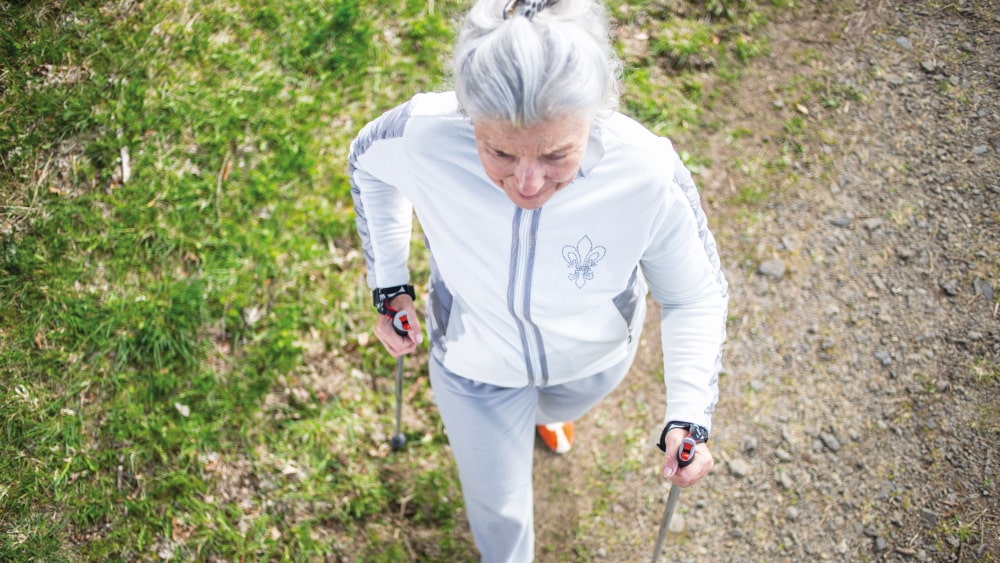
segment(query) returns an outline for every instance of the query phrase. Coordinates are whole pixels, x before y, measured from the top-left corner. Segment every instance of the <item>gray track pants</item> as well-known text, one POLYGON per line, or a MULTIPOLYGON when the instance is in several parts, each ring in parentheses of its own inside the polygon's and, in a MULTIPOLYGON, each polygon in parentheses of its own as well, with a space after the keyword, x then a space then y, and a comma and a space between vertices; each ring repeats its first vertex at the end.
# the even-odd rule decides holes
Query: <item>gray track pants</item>
POLYGON ((625 376, 634 358, 638 336, 633 341, 628 358, 612 369, 569 383, 544 387, 505 388, 474 381, 449 372, 432 357, 429 363, 431 385, 457 464, 470 527, 484 563, 525 563, 533 560, 534 550, 532 472, 535 424, 577 420, 613 390, 625 376))

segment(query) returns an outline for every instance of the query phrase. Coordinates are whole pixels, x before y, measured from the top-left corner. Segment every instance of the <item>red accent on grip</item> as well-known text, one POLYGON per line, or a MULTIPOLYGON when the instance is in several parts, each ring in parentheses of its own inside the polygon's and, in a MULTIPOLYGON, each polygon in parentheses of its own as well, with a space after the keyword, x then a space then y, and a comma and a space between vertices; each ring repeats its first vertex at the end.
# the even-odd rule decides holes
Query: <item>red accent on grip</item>
POLYGON ((392 319, 392 324, 395 331, 401 336, 405 336, 411 328, 406 311, 402 310, 395 312, 392 319))
POLYGON ((690 435, 684 439, 677 455, 679 467, 684 467, 690 464, 694 460, 696 442, 690 435))

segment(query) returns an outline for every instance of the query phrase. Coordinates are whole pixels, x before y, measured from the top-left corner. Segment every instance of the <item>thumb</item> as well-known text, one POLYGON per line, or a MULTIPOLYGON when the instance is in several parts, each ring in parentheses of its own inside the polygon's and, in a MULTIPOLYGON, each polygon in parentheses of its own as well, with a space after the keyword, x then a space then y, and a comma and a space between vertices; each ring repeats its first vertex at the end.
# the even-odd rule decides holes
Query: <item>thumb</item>
POLYGON ((676 472, 678 468, 678 463, 675 456, 669 454, 665 454, 664 459, 662 472, 662 476, 666 478, 673 476, 676 472))

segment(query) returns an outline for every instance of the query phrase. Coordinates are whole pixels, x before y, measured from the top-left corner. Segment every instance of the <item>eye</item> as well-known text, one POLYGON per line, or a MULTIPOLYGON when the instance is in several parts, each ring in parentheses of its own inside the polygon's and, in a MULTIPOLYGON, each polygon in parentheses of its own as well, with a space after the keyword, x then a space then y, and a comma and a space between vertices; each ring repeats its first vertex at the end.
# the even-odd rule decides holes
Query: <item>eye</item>
POLYGON ((492 155, 497 158, 506 160, 512 158, 512 155, 509 154, 502 151, 493 149, 494 150, 491 150, 492 155))
POLYGON ((545 159, 551 162, 557 162, 562 160, 566 158, 566 153, 555 153, 549 154, 544 156, 545 159))

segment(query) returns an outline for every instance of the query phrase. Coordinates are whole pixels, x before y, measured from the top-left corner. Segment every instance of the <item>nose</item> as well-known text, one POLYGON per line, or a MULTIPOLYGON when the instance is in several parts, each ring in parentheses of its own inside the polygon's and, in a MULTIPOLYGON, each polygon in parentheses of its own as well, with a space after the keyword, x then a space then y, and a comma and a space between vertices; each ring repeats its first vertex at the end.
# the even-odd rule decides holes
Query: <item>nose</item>
POLYGON ((544 185, 545 179, 544 168, 537 162, 522 160, 518 165, 515 174, 518 189, 523 195, 530 196, 539 192, 544 185))

